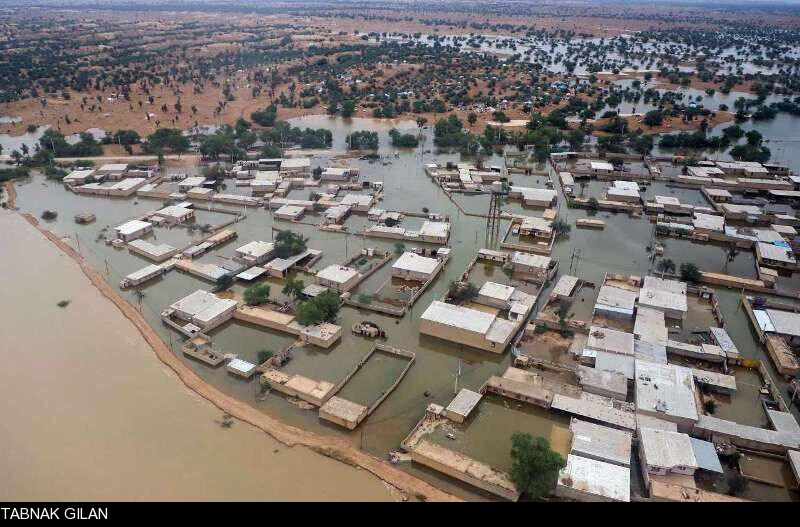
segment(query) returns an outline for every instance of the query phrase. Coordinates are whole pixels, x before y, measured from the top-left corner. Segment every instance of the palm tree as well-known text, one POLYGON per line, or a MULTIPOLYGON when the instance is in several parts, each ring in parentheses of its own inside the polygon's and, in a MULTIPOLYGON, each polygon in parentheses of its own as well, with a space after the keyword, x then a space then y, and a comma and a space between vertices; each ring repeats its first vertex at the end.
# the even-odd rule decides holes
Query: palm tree
POLYGON ((674 261, 670 259, 661 259, 657 264, 657 268, 660 273, 661 271, 662 279, 666 273, 670 274, 674 274, 676 269, 676 265, 674 261))

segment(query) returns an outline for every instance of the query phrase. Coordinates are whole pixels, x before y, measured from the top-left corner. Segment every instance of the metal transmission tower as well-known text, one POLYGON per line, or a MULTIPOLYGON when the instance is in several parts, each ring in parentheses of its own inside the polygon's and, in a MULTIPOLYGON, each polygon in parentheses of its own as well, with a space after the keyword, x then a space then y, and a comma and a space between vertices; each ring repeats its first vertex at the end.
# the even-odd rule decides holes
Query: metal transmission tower
POLYGON ((486 227, 486 237, 488 241, 493 241, 499 236, 500 218, 500 197, 505 193, 493 190, 492 189, 486 227))

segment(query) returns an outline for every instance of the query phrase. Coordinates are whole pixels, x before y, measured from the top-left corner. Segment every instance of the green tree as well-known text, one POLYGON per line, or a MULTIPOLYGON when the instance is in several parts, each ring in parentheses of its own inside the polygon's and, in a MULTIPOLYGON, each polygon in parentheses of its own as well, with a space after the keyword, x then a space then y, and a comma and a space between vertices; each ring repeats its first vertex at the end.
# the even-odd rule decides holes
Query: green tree
POLYGON ((512 464, 510 476, 518 491, 531 499, 538 500, 545 496, 554 488, 557 481, 559 472, 566 464, 564 458, 559 454, 551 449, 548 441, 542 437, 533 438, 530 434, 517 432, 511 436, 512 447, 511 452, 512 464))
POLYGON ((269 300, 270 286, 264 282, 260 284, 255 284, 247 288, 244 293, 244 299, 246 304, 252 306, 264 304, 269 300))
POLYGON ((318 324, 324 320, 324 314, 321 308, 312 300, 301 303, 297 308, 296 313, 298 323, 305 326, 309 326, 318 324))
POLYGON ((283 230, 278 232, 275 238, 275 253, 277 257, 285 259, 303 252, 307 249, 306 241, 302 236, 288 230, 283 230))
POLYGON ((301 299, 305 286, 303 281, 299 279, 293 279, 289 278, 286 282, 282 290, 282 293, 295 299, 301 299))
POLYGON ((698 283, 701 281, 702 275, 700 271, 696 265, 689 262, 685 262, 680 265, 680 272, 681 280, 686 281, 684 282, 698 283))
POLYGON ((352 100, 345 100, 342 104, 342 108, 341 113, 343 117, 347 118, 352 117, 355 111, 355 102, 352 100))

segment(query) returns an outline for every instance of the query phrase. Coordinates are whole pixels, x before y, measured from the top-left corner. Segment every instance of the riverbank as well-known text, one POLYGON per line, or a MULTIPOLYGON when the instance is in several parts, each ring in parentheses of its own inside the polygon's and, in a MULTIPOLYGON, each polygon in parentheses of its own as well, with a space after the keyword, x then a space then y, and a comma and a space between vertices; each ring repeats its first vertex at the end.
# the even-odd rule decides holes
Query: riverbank
POLYGON ((39 226, 38 221, 30 215, 21 216, 78 265, 83 273, 101 294, 115 305, 124 316, 130 320, 160 361, 175 373, 185 386, 224 412, 265 432, 284 445, 291 446, 299 445, 351 465, 362 468, 411 497, 422 500, 443 501, 453 501, 458 499, 383 461, 360 450, 343 440, 310 432, 288 425, 222 392, 204 381, 175 356, 137 310, 120 296, 114 288, 107 283, 103 277, 88 264, 79 253, 51 232, 39 226))

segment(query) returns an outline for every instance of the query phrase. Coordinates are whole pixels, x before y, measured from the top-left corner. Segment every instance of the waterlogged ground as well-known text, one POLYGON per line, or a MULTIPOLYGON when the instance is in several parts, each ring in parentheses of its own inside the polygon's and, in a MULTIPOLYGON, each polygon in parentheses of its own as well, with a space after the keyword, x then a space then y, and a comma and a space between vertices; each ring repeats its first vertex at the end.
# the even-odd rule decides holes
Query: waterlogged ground
MULTIPOLYGON (((353 443, 380 457, 395 449, 423 414, 428 403, 447 404, 453 397, 459 370, 458 386, 477 390, 489 376, 501 374, 509 364, 509 353, 499 356, 469 349, 419 334, 419 315, 459 276, 480 247, 496 247, 485 239, 485 219, 464 215, 423 172, 424 163, 463 160, 459 155, 435 153, 428 128, 425 132, 428 141, 419 149, 398 152, 389 146, 388 131, 393 127, 415 129, 413 122, 346 121, 317 115, 296 120, 294 125, 331 128, 335 136, 333 150, 312 157, 312 166, 324 166, 330 157, 344 154, 344 135, 356 129, 374 129, 380 133, 382 161, 352 160, 353 165, 361 170, 362 180, 383 181, 386 197, 379 205, 383 209, 421 212, 423 207, 452 217, 452 258, 436 281, 401 320, 347 307, 342 309, 339 322, 344 328, 342 341, 330 350, 299 348, 286 370, 337 384, 372 347, 372 342, 350 334, 351 324, 369 319, 386 330, 389 345, 415 352, 417 359, 401 384, 355 432, 349 432, 319 420, 316 410, 303 410, 274 394, 257 400, 258 382, 245 382, 228 374, 223 367, 215 370, 189 359, 186 363, 210 383, 268 413, 305 428, 351 438, 353 443)), ((58 210, 58 218, 46 226, 66 238, 116 285, 127 274, 150 263, 125 251, 116 250, 102 243, 102 229, 161 206, 161 201, 141 198, 115 199, 79 196, 66 192, 60 184, 36 176, 18 185, 18 207, 38 217, 44 209, 58 210), (73 216, 83 210, 97 214, 97 222, 83 227, 74 223, 73 216)), ((605 231, 575 229, 574 220, 588 216, 586 211, 565 208, 562 196, 560 216, 574 226, 569 236, 555 244, 552 256, 560 261, 560 270, 599 284, 607 271, 645 275, 652 267, 647 249, 654 241, 653 226, 647 219, 618 214, 601 213, 594 216, 607 222, 605 231)), ((239 238, 202 258, 211 263, 232 255, 235 248, 252 240, 271 240, 273 225, 294 230, 309 239, 308 246, 324 251, 324 257, 314 268, 345 261, 366 246, 394 251, 394 242, 320 231, 314 226, 277 221, 265 210, 247 209, 247 218, 234 226, 239 238)), ((550 438, 553 426, 563 426, 564 419, 542 412, 519 411, 494 400, 481 411, 487 426, 471 427, 457 438, 473 457, 505 467, 509 466, 510 434, 519 429, 550 438)), ((212 285, 194 277, 174 271, 144 287, 144 297, 138 300, 131 291, 121 293, 136 305, 141 301, 142 314, 179 353, 181 338, 161 323, 159 314, 165 306, 194 291, 212 285)), ((211 333, 218 348, 255 362, 259 349, 279 350, 293 341, 291 337, 231 321, 211 333)), ((657 240, 666 246, 665 256, 679 262, 694 261, 701 269, 753 276, 754 264, 751 256, 742 252, 727 266, 723 249, 670 238, 657 240)), ((768 361, 758 346, 739 303, 740 292, 720 289, 718 294, 729 332, 743 355, 768 361)), ((402 366, 386 359, 362 371, 346 389, 347 396, 365 402, 373 400, 402 366), (358 377, 374 371, 374 378, 358 377)), ((477 498, 473 491, 419 467, 404 463, 402 467, 464 497, 477 498)), ((667 193, 687 202, 701 204, 696 191, 653 186, 644 194, 667 193)), ((182 229, 157 229, 158 238, 185 245, 198 235, 182 229)), ((466 211, 479 214, 488 208, 488 196, 457 196, 466 211)), ((515 185, 544 187, 544 176, 512 175, 515 185)), ((202 222, 218 224, 231 217, 218 212, 201 212, 202 222)), ((503 209, 541 216, 541 210, 528 209, 514 202, 503 205, 503 209)), ((502 281, 506 275, 496 271, 488 278, 480 265, 474 276, 502 281)), ((584 191, 587 196, 602 193, 602 185, 592 181, 584 191)), ((352 231, 358 231, 365 223, 358 215, 347 222, 352 231)), ((756 408, 739 420, 749 424, 759 420, 756 408)), ((367 290, 375 290, 388 276, 369 281, 367 290)), ((280 299, 280 282, 273 282, 272 296, 280 299)), ((726 417, 737 420, 738 410, 727 409, 726 417)), ((502 164, 502 159, 494 156, 486 164, 502 164)), ((226 192, 239 191, 230 183, 226 192)), ((311 277, 300 275, 309 284, 311 277)))

